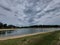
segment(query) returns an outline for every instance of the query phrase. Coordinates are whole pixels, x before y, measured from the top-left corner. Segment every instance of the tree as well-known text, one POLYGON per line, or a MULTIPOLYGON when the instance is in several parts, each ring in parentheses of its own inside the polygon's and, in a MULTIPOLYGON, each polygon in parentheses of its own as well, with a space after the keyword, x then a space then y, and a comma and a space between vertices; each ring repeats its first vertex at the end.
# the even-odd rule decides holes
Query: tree
POLYGON ((7 28, 7 24, 4 24, 4 28, 7 28))
POLYGON ((3 23, 0 22, 0 28, 3 28, 3 23))

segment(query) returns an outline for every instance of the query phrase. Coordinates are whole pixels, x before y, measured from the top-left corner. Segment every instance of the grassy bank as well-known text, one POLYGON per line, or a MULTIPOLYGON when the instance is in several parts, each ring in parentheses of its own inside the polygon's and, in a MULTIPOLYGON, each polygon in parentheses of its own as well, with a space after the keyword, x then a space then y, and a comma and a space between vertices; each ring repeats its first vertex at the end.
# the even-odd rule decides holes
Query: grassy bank
POLYGON ((12 39, 8 40, 0 41, 0 45, 60 45, 60 38, 59 40, 60 36, 60 31, 54 31, 56 32, 52 32, 41 34, 36 35, 32 36, 22 37, 24 38, 12 39))

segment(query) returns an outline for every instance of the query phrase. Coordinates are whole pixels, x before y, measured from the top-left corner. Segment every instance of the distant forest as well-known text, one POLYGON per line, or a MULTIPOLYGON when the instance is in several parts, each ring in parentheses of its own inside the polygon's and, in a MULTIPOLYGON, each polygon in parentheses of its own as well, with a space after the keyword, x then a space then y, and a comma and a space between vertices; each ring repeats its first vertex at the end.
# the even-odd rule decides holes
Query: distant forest
POLYGON ((0 29, 11 28, 20 28, 18 26, 10 25, 4 24, 0 22, 0 29))
POLYGON ((10 25, 4 24, 0 22, 0 29, 6 29, 4 28, 8 29, 9 27, 9 29, 14 28, 60 28, 60 25, 38 25, 28 26, 18 27, 20 26, 10 25))
POLYGON ((23 28, 60 28, 60 25, 32 25, 34 26, 30 26, 20 27, 23 28))

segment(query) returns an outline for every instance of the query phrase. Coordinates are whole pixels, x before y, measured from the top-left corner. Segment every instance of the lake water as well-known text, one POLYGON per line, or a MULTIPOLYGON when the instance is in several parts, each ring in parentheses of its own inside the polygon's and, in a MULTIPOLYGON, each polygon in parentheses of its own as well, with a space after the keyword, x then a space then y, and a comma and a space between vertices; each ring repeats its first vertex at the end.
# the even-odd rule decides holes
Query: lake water
POLYGON ((24 29, 23 27, 22 29, 10 30, 0 31, 0 37, 5 37, 10 36, 23 35, 36 33, 41 32, 48 32, 53 31, 60 30, 60 28, 26 28, 24 29))

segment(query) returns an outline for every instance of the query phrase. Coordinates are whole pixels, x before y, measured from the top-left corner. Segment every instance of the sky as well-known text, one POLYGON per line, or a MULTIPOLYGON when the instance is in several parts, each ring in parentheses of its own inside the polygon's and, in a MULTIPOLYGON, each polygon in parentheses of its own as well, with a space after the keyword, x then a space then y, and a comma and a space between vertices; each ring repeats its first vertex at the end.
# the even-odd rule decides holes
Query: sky
POLYGON ((10 24, 19 26, 23 26, 36 25, 60 25, 60 0, 0 0, 0 22, 10 24))

